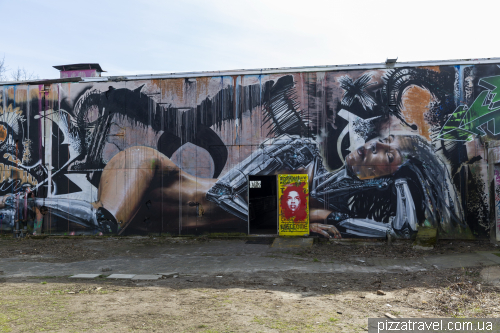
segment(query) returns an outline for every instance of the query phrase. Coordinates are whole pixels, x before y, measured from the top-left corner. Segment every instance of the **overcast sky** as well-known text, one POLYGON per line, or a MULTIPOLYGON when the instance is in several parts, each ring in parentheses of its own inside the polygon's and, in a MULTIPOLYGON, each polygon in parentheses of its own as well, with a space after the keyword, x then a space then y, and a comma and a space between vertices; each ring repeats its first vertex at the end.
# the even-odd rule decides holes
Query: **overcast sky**
POLYGON ((299 66, 332 65, 384 62, 387 57, 399 57, 399 61, 437 60, 500 57, 500 45, 497 39, 499 6, 497 1, 387 1, 335 0, 323 1, 303 0, 299 1, 255 0, 250 1, 228 0, 159 0, 155 1, 95 0, 0 0, 0 20, 3 32, 0 41, 0 60, 4 55, 6 64, 11 70, 21 66, 43 78, 54 78, 59 76, 53 65, 96 62, 110 75, 138 74, 299 66))

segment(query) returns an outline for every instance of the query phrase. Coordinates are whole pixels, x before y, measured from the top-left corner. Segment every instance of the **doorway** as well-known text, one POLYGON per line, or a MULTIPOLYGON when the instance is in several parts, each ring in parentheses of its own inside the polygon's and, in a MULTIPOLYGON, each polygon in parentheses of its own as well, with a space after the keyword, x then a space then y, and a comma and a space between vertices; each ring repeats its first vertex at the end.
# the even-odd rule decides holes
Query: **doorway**
POLYGON ((269 176, 249 176, 248 179, 249 216, 249 234, 271 234, 276 235, 278 231, 277 194, 277 179, 275 175, 269 176))

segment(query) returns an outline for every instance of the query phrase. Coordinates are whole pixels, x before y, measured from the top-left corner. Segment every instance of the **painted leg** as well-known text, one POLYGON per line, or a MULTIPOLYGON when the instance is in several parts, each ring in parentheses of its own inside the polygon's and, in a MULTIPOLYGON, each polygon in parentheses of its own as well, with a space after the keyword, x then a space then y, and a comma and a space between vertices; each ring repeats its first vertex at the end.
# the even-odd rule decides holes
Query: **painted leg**
POLYGON ((98 201, 93 204, 96 209, 102 207, 112 214, 121 228, 120 233, 129 225, 142 206, 147 204, 148 200, 157 201, 159 192, 163 200, 159 206, 168 205, 172 217, 178 218, 179 207, 191 205, 196 202, 206 207, 209 203, 206 199, 206 193, 215 183, 217 179, 204 179, 193 176, 179 169, 170 159, 153 148, 145 147, 131 147, 115 155, 108 163, 104 169, 100 181, 98 193, 98 201))
POLYGON ((108 163, 104 169, 100 181, 98 193, 98 200, 94 205, 95 208, 103 207, 114 216, 122 230, 129 224, 137 212, 141 204, 143 196, 150 186, 160 165, 160 153, 155 149, 147 147, 131 147, 115 155, 108 163))

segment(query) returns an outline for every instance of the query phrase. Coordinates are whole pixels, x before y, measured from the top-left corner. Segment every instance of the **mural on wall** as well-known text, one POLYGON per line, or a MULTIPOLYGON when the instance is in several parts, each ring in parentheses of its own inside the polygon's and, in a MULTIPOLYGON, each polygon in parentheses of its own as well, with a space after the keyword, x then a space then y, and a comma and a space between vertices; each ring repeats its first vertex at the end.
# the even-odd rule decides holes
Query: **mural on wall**
POLYGON ((437 227, 441 238, 467 238, 486 235, 491 227, 486 164, 483 158, 485 141, 498 139, 497 114, 500 109, 500 68, 495 65, 473 65, 375 70, 362 70, 138 81, 1 86, 0 102, 0 231, 10 232, 17 222, 23 222, 29 232, 80 234, 134 234, 147 233, 198 234, 208 232, 248 232, 247 175, 302 175, 308 177, 307 187, 288 192, 308 193, 309 234, 327 237, 414 237, 422 227, 437 227))
POLYGON ((500 134, 500 76, 495 76, 480 79, 478 85, 485 88, 474 101, 470 106, 464 105, 460 105, 449 118, 443 127, 438 138, 446 140, 471 141, 476 137, 486 135, 487 132, 494 136, 500 134))
POLYGON ((500 232, 500 166, 495 164, 494 169, 494 207, 492 207, 492 211, 493 209, 495 213, 495 226, 498 232, 499 230, 500 232))
POLYGON ((278 178, 279 215, 279 235, 296 236, 309 235, 309 206, 308 175, 306 174, 293 175, 287 174, 280 174, 278 178))

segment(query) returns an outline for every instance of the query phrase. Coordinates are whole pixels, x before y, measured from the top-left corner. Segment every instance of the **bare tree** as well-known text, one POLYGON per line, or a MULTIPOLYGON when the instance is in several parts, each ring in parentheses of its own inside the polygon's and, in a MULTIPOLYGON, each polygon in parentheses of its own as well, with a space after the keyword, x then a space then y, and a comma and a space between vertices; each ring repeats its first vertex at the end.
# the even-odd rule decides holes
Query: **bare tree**
MULTIPOLYGON (((11 71, 10 76, 11 80, 14 81, 23 81, 28 80, 39 79, 38 75, 37 75, 33 72, 28 72, 24 67, 22 68, 18 67, 17 70, 15 70, 11 71)), ((5 74, 7 73, 9 68, 6 66, 5 61, 5 57, 4 55, 0 61, 0 81, 9 81, 9 77, 5 74)))
POLYGON ((7 72, 7 68, 5 64, 5 55, 0 61, 0 81, 5 81, 7 80, 7 76, 6 78, 5 74, 7 72))
POLYGON ((28 72, 24 67, 22 68, 18 67, 17 70, 12 71, 11 73, 11 77, 13 81, 23 81, 28 80, 37 79, 39 78, 38 75, 34 74, 34 72, 28 72))

